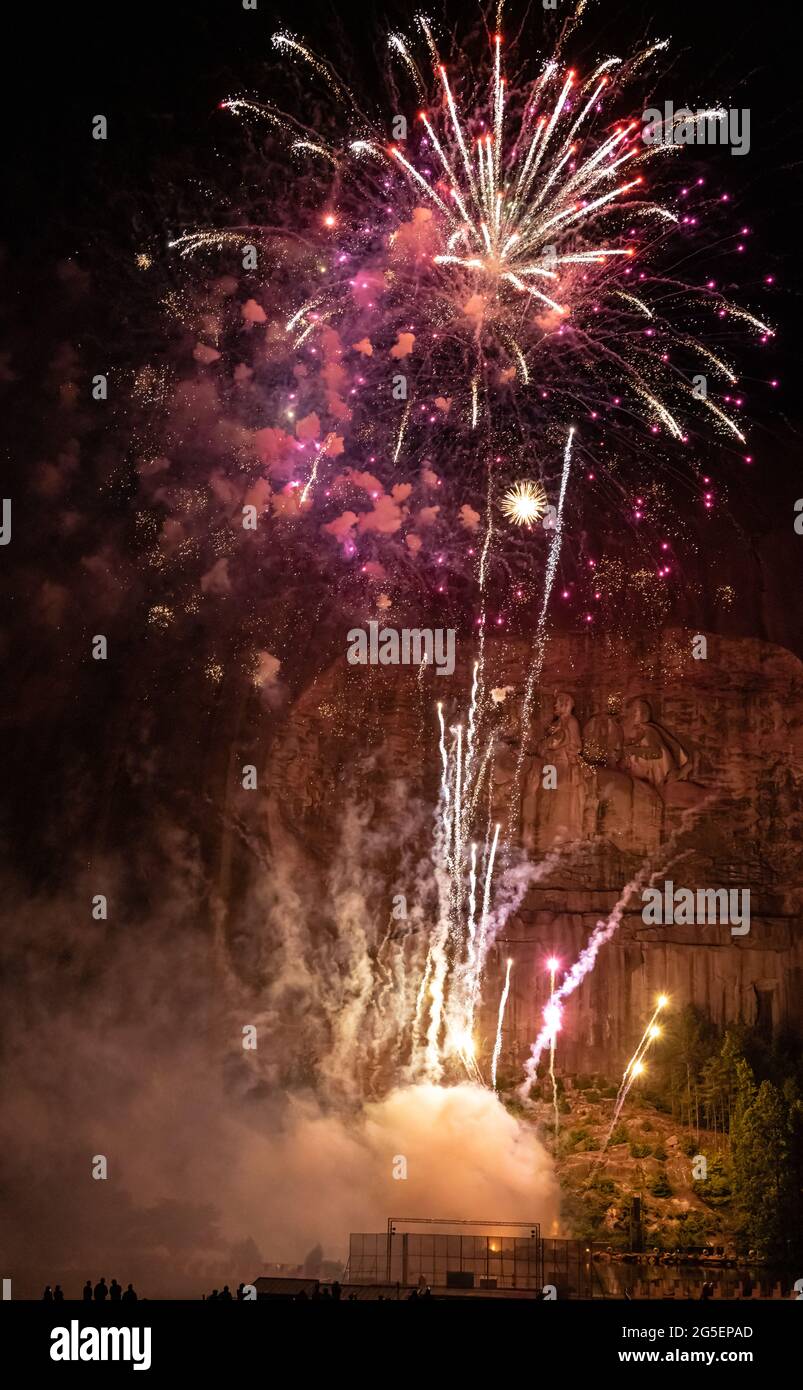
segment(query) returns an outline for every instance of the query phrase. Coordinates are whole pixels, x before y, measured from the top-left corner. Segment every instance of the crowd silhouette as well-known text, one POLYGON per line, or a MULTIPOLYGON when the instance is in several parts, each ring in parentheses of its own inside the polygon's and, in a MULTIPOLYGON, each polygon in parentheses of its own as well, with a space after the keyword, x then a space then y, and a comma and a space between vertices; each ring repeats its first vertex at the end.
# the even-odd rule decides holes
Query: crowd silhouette
MULTIPOLYGON (((82 1291, 82 1302, 105 1302, 107 1298, 112 1302, 138 1302, 138 1296, 131 1282, 124 1291, 116 1279, 112 1279, 111 1284, 107 1286, 105 1276, 101 1276, 97 1284, 93 1287, 91 1279, 87 1279, 82 1291)), ((60 1302, 66 1300, 60 1284, 56 1284, 54 1289, 49 1283, 45 1288, 41 1299, 46 1302, 60 1302)))

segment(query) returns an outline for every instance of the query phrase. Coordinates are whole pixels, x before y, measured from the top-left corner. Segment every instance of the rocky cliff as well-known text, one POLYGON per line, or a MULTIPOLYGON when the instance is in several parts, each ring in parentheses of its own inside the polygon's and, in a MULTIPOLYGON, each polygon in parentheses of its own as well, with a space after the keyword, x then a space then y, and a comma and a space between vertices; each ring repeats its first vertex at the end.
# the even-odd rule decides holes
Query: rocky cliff
MULTIPOLYGON (((688 889, 749 890, 749 931, 721 921, 644 923, 640 891, 628 900, 620 928, 567 1006, 560 1049, 564 1068, 617 1073, 631 1052, 658 993, 703 1006, 717 1022, 744 1019, 770 1032, 799 1025, 803 1008, 803 664, 788 651, 772 644, 675 629, 653 639, 611 640, 587 635, 555 637, 549 644, 523 729, 524 694, 531 654, 528 644, 490 640, 486 652, 476 757, 488 756, 475 812, 479 837, 493 820, 510 827, 508 855, 540 867, 539 875, 502 929, 489 960, 479 1041, 483 1055, 489 1048, 506 957, 515 961, 504 1033, 505 1060, 515 1068, 537 1032, 549 984, 544 960, 554 953, 565 968, 575 961, 597 922, 609 915, 626 886, 640 870, 688 889)), ((371 864, 370 910, 385 922, 394 893, 416 894, 416 866, 428 853, 440 774, 436 701, 442 701, 447 726, 467 716, 475 653, 471 650, 451 677, 405 667, 351 667, 339 660, 298 698, 270 761, 266 802, 271 853, 289 861, 307 899, 326 921, 325 867, 340 851, 344 807, 359 803, 374 832, 387 831, 371 864)))

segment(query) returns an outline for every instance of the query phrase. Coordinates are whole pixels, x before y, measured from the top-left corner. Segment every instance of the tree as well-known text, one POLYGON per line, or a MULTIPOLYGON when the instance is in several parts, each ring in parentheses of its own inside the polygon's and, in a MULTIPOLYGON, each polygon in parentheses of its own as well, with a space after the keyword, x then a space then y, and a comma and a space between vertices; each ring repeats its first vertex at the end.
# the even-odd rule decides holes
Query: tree
POLYGON ((734 1121, 731 1134, 735 1200, 742 1218, 744 1233, 751 1244, 771 1258, 791 1257, 800 1196, 795 1187, 795 1173, 800 1158, 794 1154, 798 1124, 795 1101, 790 1105, 781 1091, 771 1082, 765 1081, 756 1089, 747 1064, 738 1063, 738 1083, 734 1121))
POLYGON ((699 1133, 700 1123, 700 1097, 699 1078, 702 1067, 717 1049, 717 1034, 713 1024, 704 1012, 694 1005, 686 1005, 668 1026, 665 1040, 664 1057, 673 1114, 677 1114, 699 1133))
POLYGON ((733 1180, 729 1163, 718 1154, 708 1160, 706 1179, 696 1179, 692 1185, 695 1193, 707 1206, 715 1208, 728 1206, 733 1198, 733 1180))
POLYGON ((668 1197, 672 1195, 672 1189, 665 1168, 662 1168, 653 1176, 649 1183, 649 1189, 654 1196, 662 1198, 668 1197))

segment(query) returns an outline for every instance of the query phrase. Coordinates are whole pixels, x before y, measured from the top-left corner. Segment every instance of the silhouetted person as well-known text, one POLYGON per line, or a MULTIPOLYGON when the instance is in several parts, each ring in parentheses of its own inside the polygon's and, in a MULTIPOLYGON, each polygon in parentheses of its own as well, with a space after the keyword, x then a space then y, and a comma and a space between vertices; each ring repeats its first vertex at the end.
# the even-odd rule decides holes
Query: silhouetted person
POLYGON ((83 1301, 92 1301, 93 1295, 91 1280, 88 1279, 83 1288, 83 1301))
POLYGON ((331 1286, 331 1296, 333 1300, 340 1300, 342 1296, 342 1287, 338 1280, 334 1280, 331 1286))
POLYGON ((331 1301, 332 1296, 329 1289, 326 1287, 324 1287, 321 1294, 321 1298, 327 1300, 331 1301))
POLYGON ((94 1289, 94 1301, 105 1301, 108 1295, 109 1290, 105 1282, 105 1277, 102 1277, 94 1289))
POLYGON ((122 1295, 122 1301, 126 1301, 133 1302, 137 1301, 137 1294, 130 1282, 126 1289, 122 1295))
POLYGON ((221 1297, 217 1289, 213 1289, 213 1290, 209 1296, 209 1301, 217 1300, 221 1297))
POLYGON ((220 1296, 221 1299, 227 1301, 233 1301, 231 1293, 227 1284, 224 1286, 220 1296))
POLYGON ((43 1301, 52 1302, 53 1300, 53 1294, 51 1286, 48 1284, 46 1287, 42 1296, 43 1301))
POLYGON ((296 1295, 296 1301, 308 1301, 308 1296, 306 1291, 303 1287, 296 1295))
POLYGON ((53 1301, 64 1301, 64 1295, 60 1284, 56 1284, 53 1294, 53 1301))
POLYGON ((114 1278, 111 1283, 109 1291, 110 1299, 113 1301, 120 1301, 122 1294, 122 1288, 114 1278))
POLYGON ((417 1288, 413 1288, 407 1296, 407 1301, 417 1301, 419 1297, 417 1288))
POLYGON ((432 1299, 432 1291, 430 1286, 427 1286, 421 1296, 424 1299, 432 1299))
POLYGON ((714 1290, 713 1282, 704 1282, 701 1292, 700 1297, 701 1300, 705 1301, 713 1298, 714 1290))
POLYGON ((237 1289, 236 1296, 237 1301, 244 1301, 244 1284, 241 1282, 237 1289))

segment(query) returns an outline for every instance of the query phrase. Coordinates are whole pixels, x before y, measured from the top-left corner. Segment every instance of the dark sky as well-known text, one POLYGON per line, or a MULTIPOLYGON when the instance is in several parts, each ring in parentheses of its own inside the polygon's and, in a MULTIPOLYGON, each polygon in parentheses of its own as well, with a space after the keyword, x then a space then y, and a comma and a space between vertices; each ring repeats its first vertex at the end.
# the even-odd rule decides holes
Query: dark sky
MULTIPOLYGON (((37 280, 44 259, 72 255, 91 259, 96 267, 129 241, 182 228, 182 188, 198 177, 222 186, 242 155, 242 125, 217 113, 217 102, 234 92, 270 96, 275 72, 269 37, 282 26, 330 54, 381 114, 387 101, 377 81, 389 28, 410 29, 417 6, 412 3, 297 3, 281 6, 260 0, 257 11, 244 11, 239 0, 121 3, 111 10, 80 0, 76 4, 25 11, 8 52, 6 109, 16 113, 9 129, 3 242, 11 252, 24 294, 26 263, 37 280), (90 139, 90 119, 97 111, 108 115, 111 136, 105 144, 90 139)), ((744 287, 774 273, 777 284, 763 305, 787 331, 778 338, 780 374, 791 380, 802 366, 795 348, 800 286, 793 278, 792 259, 798 255, 801 196, 799 139, 802 121, 794 54, 781 10, 738 0, 708 0, 698 5, 679 5, 668 0, 596 0, 571 40, 571 57, 589 63, 601 54, 627 52, 645 38, 671 38, 671 58, 654 97, 692 106, 716 102, 751 110, 750 152, 742 158, 709 146, 705 152, 706 172, 732 183, 734 202, 754 226, 756 259, 745 266, 744 287)), ((525 58, 546 47, 569 4, 561 0, 554 15, 536 3, 510 5, 505 31, 525 58)), ((481 21, 480 6, 462 5, 450 12, 439 0, 427 10, 448 33, 458 13, 460 26, 481 21)), ((793 410, 790 391, 781 406, 793 410)))
MULTIPOLYGON (((223 184, 225 163, 236 164, 242 153, 242 128, 215 110, 222 97, 236 93, 270 96, 275 71, 269 37, 282 26, 331 55, 382 115, 387 100, 377 80, 389 28, 410 29, 417 5, 391 0, 390 4, 312 3, 308 0, 282 6, 260 0, 257 11, 244 11, 239 0, 122 3, 109 9, 80 0, 76 4, 25 11, 9 47, 5 89, 7 109, 15 113, 8 137, 2 240, 11 253, 25 292, 24 265, 32 266, 35 281, 44 259, 72 255, 100 262, 130 241, 182 227, 182 186, 197 178, 223 184), (111 134, 106 144, 90 139, 90 120, 99 111, 107 115, 111 134), (164 197, 171 183, 176 196, 164 197)), ((754 226, 757 259, 745 268, 744 287, 772 272, 777 286, 764 306, 787 331, 777 343, 785 376, 792 377, 802 365, 793 345, 799 308, 799 284, 793 281, 792 258, 798 256, 801 201, 799 140, 802 121, 794 54, 781 10, 737 0, 708 0, 696 6, 662 0, 595 0, 571 41, 572 58, 589 63, 601 54, 628 52, 643 38, 671 38, 671 56, 654 97, 692 106, 715 102, 751 110, 750 152, 742 158, 709 146, 704 153, 707 173, 731 181, 735 203, 754 226)), ((554 15, 536 2, 511 4, 505 30, 524 58, 546 47, 569 3, 561 0, 554 15)), ((439 1, 427 9, 444 31, 482 20, 480 6, 463 5, 451 11, 439 1)), ((782 408, 793 408, 787 392, 782 408)))
MULTIPOLYGON (((331 57, 382 117, 388 102, 378 81, 388 28, 411 29, 415 4, 296 3, 279 7, 260 0, 257 11, 244 11, 239 0, 121 4, 111 9, 80 2, 27 14, 17 31, 7 85, 9 109, 16 109, 7 183, 5 242, 12 262, 8 309, 16 357, 34 385, 40 370, 37 354, 50 326, 50 297, 37 305, 43 270, 68 255, 89 268, 97 285, 109 280, 108 320, 59 330, 94 336, 101 351, 135 352, 144 316, 125 283, 113 284, 118 264, 146 242, 156 246, 197 222, 198 209, 218 217, 198 189, 219 189, 223 198, 237 195, 245 137, 242 122, 220 115, 216 105, 229 94, 272 95, 276 67, 269 40, 276 27, 285 27, 331 57), (105 144, 90 139, 91 116, 107 114, 111 135, 105 144)), ((793 275, 799 253, 801 112, 791 44, 778 8, 721 0, 685 6, 663 0, 598 0, 574 34, 569 52, 580 65, 609 53, 626 53, 648 38, 671 38, 671 56, 653 97, 693 107, 714 102, 751 110, 750 152, 742 158, 710 146, 703 152, 709 181, 732 188, 734 208, 754 229, 747 257, 725 257, 723 282, 733 268, 735 298, 763 308, 780 330, 767 358, 741 362, 746 382, 758 383, 749 400, 753 438, 772 463, 757 480, 734 477, 730 500, 742 526, 773 529, 776 514, 786 529, 799 471, 799 413, 794 386, 802 365, 798 349, 799 286, 793 275), (769 359, 784 389, 768 394, 760 380, 769 359), (770 273, 777 283, 768 291, 763 281, 770 273)), ((525 59, 546 49, 569 6, 561 0, 554 15, 538 2, 508 5, 505 35, 525 59)), ((440 1, 427 9, 443 32, 482 20, 480 6, 442 7, 440 1)), ((39 425, 36 391, 22 385, 22 423, 12 425, 12 435, 27 430, 26 413, 39 425)))
MULTIPOLYGON (((146 183, 160 157, 187 144, 199 145, 215 128, 214 109, 222 94, 262 86, 271 56, 268 38, 278 24, 332 53, 342 50, 344 62, 369 90, 372 55, 390 26, 409 27, 417 6, 411 4, 296 3, 279 7, 260 0, 257 11, 244 11, 239 0, 211 0, 194 4, 145 0, 105 7, 80 0, 74 4, 30 11, 9 50, 8 90, 18 90, 21 103, 10 153, 12 185, 10 236, 52 233, 63 227, 70 211, 92 196, 92 160, 99 150, 88 138, 87 113, 108 112, 115 134, 106 153, 121 180, 146 183)), ((644 36, 672 38, 673 63, 662 94, 678 103, 714 99, 752 109, 751 153, 736 162, 740 187, 756 211, 790 213, 801 205, 796 138, 801 123, 793 50, 781 10, 736 0, 708 0, 698 5, 680 5, 664 0, 600 0, 591 6, 574 42, 576 50, 623 52, 644 36)), ((522 50, 538 46, 545 23, 554 29, 556 18, 537 4, 509 6, 511 15, 523 18, 522 50)), ((774 220, 772 241, 779 254, 796 247, 797 233, 792 215, 774 220)), ((482 13, 478 6, 459 6, 461 24, 482 13)), ((424 9, 437 18, 441 7, 437 3, 424 9)), ((558 17, 569 6, 559 0, 558 17)), ((505 33, 516 32, 511 18, 505 33)))

